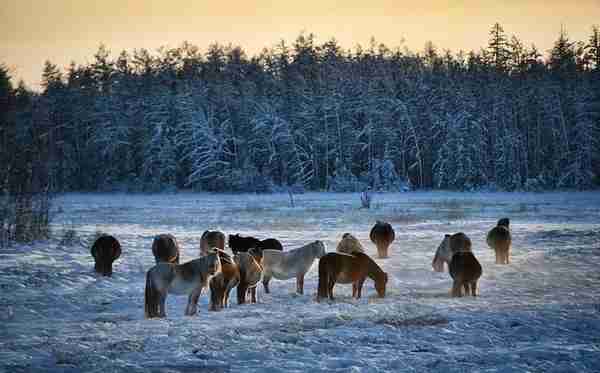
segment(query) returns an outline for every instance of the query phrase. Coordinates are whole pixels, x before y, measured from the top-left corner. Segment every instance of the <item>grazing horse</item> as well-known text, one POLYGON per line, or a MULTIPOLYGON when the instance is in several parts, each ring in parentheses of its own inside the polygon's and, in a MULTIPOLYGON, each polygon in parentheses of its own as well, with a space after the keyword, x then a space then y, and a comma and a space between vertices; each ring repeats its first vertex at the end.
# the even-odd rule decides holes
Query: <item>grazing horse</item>
POLYGON ((211 231, 207 230, 201 235, 200 248, 200 256, 204 256, 208 254, 209 249, 216 248, 221 251, 225 250, 225 236, 222 232, 218 231, 211 231))
POLYGON ((228 245, 231 249, 234 254, 241 252, 246 252, 250 249, 258 246, 261 241, 253 237, 243 237, 238 234, 234 235, 229 235, 228 240, 228 245))
POLYGON ((160 234, 155 237, 153 241, 152 247, 152 251, 155 258, 156 263, 163 262, 179 264, 180 250, 179 244, 174 236, 170 234, 160 234))
POLYGON ((114 237, 110 235, 101 235, 94 243, 91 249, 91 254, 95 261, 94 270, 104 276, 112 276, 112 264, 121 254, 121 246, 118 240, 114 237))
POLYGON ((237 289, 237 294, 238 304, 242 304, 246 303, 247 295, 250 294, 251 298, 251 303, 257 303, 256 288, 262 277, 263 270, 260 262, 260 258, 252 248, 247 252, 240 252, 234 256, 234 262, 238 265, 240 276, 240 280, 237 289))
POLYGON ((496 259, 496 264, 510 264, 510 256, 512 239, 509 224, 509 218, 503 218, 498 221, 497 226, 491 229, 487 235, 487 245, 495 251, 496 259))
POLYGON ((209 285, 211 292, 209 310, 216 311, 229 306, 229 296, 231 289, 238 285, 240 282, 240 273, 238 265, 235 262, 232 257, 223 251, 219 250, 218 253, 221 263, 221 272, 211 278, 209 285))
POLYGON ((208 286, 210 277, 221 272, 221 264, 218 254, 213 252, 207 256, 190 261, 180 265, 166 262, 160 262, 147 271, 146 277, 145 298, 145 318, 166 317, 166 298, 168 293, 179 295, 189 295, 188 302, 184 315, 195 315, 197 310, 197 302, 203 288, 208 286))
POLYGON ((388 276, 367 254, 356 252, 352 255, 340 253, 329 253, 319 259, 319 275, 317 301, 328 297, 333 301, 333 288, 336 283, 352 283, 353 287, 353 298, 360 299, 363 285, 367 276, 374 281, 376 290, 379 297, 385 297, 386 285, 388 281, 388 276))
POLYGON ((303 294, 304 277, 312 265, 315 259, 320 258, 325 255, 325 246, 323 242, 319 241, 315 241, 302 247, 285 252, 277 250, 264 250, 262 253, 263 257, 262 261, 263 269, 263 285, 266 293, 270 292, 268 287, 270 279, 273 277, 279 280, 287 280, 295 277, 297 284, 297 293, 303 294))
POLYGON ((443 272, 444 268, 444 262, 448 263, 449 271, 453 281, 453 285, 451 293, 453 297, 462 297, 463 291, 467 295, 477 296, 479 292, 478 285, 478 281, 482 274, 482 267, 473 254, 471 250, 471 241, 464 233, 460 232, 453 235, 446 234, 443 240, 439 246, 432 262, 432 266, 436 272, 443 272))
POLYGON ((336 252, 341 253, 352 254, 357 252, 364 253, 364 248, 361 244, 359 240, 349 233, 344 233, 341 240, 336 247, 336 252))
POLYGON ((370 232, 370 238, 372 242, 376 245, 378 253, 378 258, 388 258, 388 251, 389 247, 395 238, 395 233, 391 225, 387 222, 377 221, 370 232))

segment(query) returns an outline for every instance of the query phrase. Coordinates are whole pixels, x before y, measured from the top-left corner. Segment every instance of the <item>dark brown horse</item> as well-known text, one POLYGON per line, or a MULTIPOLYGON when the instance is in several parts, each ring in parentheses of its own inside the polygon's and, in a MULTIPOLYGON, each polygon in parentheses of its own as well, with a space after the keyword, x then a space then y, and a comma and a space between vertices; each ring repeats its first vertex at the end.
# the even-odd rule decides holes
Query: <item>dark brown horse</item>
POLYGON ((112 276, 112 264, 121 254, 121 246, 118 240, 114 237, 110 235, 101 235, 94 243, 91 249, 91 254, 94 258, 95 262, 94 270, 104 276, 112 276))
POLYGON ((180 252, 180 247, 176 239, 173 235, 169 234, 160 234, 155 237, 152 246, 152 251, 155 258, 156 263, 163 262, 179 264, 180 252))
POLYGON ((358 252, 353 253, 352 255, 332 252, 327 254, 320 258, 319 263, 319 272, 317 302, 326 297, 333 300, 333 288, 336 283, 352 283, 353 287, 353 297, 357 299, 361 297, 362 288, 367 276, 374 281, 376 290, 379 297, 385 297, 386 287, 388 280, 388 276, 368 255, 358 252))
POLYGON ((241 252, 246 252, 253 248, 257 249, 254 254, 261 256, 262 250, 278 250, 282 251, 283 247, 281 243, 276 239, 270 238, 264 240, 260 240, 254 237, 243 237, 238 234, 233 235, 229 235, 228 240, 228 244, 234 254, 241 252))
POLYGON ((432 267, 439 272, 443 272, 444 268, 444 262, 448 264, 450 274, 453 280, 453 285, 451 293, 453 297, 461 297, 463 294, 476 296, 479 294, 478 281, 482 274, 482 267, 475 257, 471 250, 471 240, 464 233, 460 232, 452 235, 446 234, 443 240, 439 246, 432 262, 432 267))
POLYGON ((201 235, 200 248, 200 256, 204 256, 208 255, 210 249, 215 248, 222 251, 225 250, 225 236, 222 232, 218 231, 211 231, 207 230, 201 235))
POLYGON ((510 264, 510 256, 512 239, 509 225, 510 223, 508 218, 503 218, 498 221, 497 226, 490 230, 487 236, 487 244, 495 251, 496 259, 496 264, 510 264))
POLYGON ((229 296, 231 289, 238 285, 240 282, 240 273, 238 265, 233 259, 233 258, 223 251, 218 250, 218 254, 221 261, 221 272, 211 278, 209 285, 211 293, 209 310, 216 311, 229 306, 229 296))
POLYGON ((377 221, 370 232, 370 238, 372 242, 376 245, 378 253, 378 258, 388 258, 388 251, 389 247, 395 238, 395 233, 391 225, 387 222, 377 221))

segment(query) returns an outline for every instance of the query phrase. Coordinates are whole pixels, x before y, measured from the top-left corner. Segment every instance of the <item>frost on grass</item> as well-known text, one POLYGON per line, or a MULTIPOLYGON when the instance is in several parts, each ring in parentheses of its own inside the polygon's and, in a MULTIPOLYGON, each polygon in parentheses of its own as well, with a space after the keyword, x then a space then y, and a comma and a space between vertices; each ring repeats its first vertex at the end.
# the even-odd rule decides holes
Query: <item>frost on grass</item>
POLYGON ((47 241, 0 251, 0 370, 15 372, 43 371, 214 372, 255 371, 284 372, 328 371, 348 372, 403 371, 598 371, 600 358, 600 214, 598 193, 500 194, 409 193, 377 195, 370 210, 361 209, 358 194, 323 194, 309 193, 295 196, 295 208, 290 208, 288 196, 183 194, 173 195, 66 195, 57 202, 63 207, 52 228, 56 236, 47 241), (143 320, 144 274, 154 263, 150 248, 154 234, 173 233, 183 245, 182 261, 196 257, 200 237, 205 228, 280 239, 287 250, 317 239, 323 240, 332 252, 344 232, 352 232, 372 255, 377 252, 367 236, 375 220, 391 220, 397 234, 389 260, 377 260, 390 277, 386 299, 376 298, 372 282, 368 279, 361 300, 352 300, 350 285, 335 285, 335 302, 316 303, 317 269, 313 267, 305 279, 305 295, 294 295, 295 281, 271 281, 272 294, 259 290, 259 304, 236 306, 217 313, 209 312, 207 298, 202 296, 197 317, 183 317, 187 297, 168 297, 166 320, 143 320), (450 280, 448 274, 431 271, 431 258, 444 232, 466 232, 473 240, 473 249, 483 267, 480 298, 449 298, 450 280), (114 234, 124 248, 112 278, 96 277, 89 248, 97 232, 114 234), (509 216, 513 224, 513 258, 510 266, 494 265, 494 253, 485 245, 485 234, 501 216, 509 216))

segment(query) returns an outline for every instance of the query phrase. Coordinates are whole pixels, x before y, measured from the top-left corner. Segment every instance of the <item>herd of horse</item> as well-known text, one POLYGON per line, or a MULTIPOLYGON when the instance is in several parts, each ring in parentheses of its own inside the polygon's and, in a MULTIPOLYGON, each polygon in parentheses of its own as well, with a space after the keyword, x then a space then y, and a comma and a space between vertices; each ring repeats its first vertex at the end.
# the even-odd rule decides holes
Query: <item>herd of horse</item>
MULTIPOLYGON (((304 276, 318 259, 318 279, 317 302, 326 299, 334 300, 333 289, 336 283, 352 285, 352 296, 357 299, 361 297, 363 285, 367 278, 373 280, 378 297, 385 297, 388 275, 365 251, 359 240, 348 232, 343 235, 334 252, 326 253, 325 243, 317 240, 298 248, 284 251, 281 243, 273 238, 262 240, 237 234, 228 236, 227 244, 233 255, 227 252, 225 246, 226 236, 223 232, 206 230, 200 238, 199 257, 180 265, 180 245, 172 234, 160 234, 155 237, 151 246, 156 264, 147 271, 144 301, 145 318, 166 317, 165 301, 168 294, 187 295, 189 300, 184 315, 194 315, 197 311, 197 303, 203 289, 210 289, 209 310, 216 311, 228 307, 230 291, 237 288, 237 303, 257 303, 257 286, 262 281, 265 293, 270 293, 269 283, 272 279, 283 280, 296 279, 296 292, 304 294, 304 276)), ((472 251, 470 238, 465 233, 445 234, 434 255, 432 266, 435 271, 443 272, 445 262, 453 282, 451 294, 454 298, 466 295, 478 296, 479 292, 478 281, 482 274, 482 268, 472 251)), ((91 253, 95 261, 95 271, 105 276, 111 276, 113 262, 121 255, 121 246, 118 240, 110 235, 102 235, 92 244, 91 253)), ((496 264, 509 264, 512 241, 508 218, 503 218, 487 233, 487 244, 496 252, 496 264)), ((395 238, 395 231, 388 222, 377 221, 371 230, 369 237, 376 246, 379 259, 388 258, 390 246, 395 238)))

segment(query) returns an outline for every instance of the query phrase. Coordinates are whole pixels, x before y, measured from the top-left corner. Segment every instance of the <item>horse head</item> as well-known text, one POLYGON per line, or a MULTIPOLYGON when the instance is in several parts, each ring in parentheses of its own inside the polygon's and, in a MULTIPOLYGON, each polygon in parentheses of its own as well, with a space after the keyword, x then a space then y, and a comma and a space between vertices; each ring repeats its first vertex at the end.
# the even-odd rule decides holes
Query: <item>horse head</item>
POLYGON ((449 263, 452 257, 452 253, 450 247, 450 239, 451 235, 445 234, 444 238, 438 247, 432 262, 432 266, 435 271, 440 272, 444 272, 444 262, 449 263))
POLYGON ((387 283, 388 281, 388 275, 386 272, 382 272, 382 274, 375 283, 375 287, 379 297, 384 298, 385 296, 387 283))

